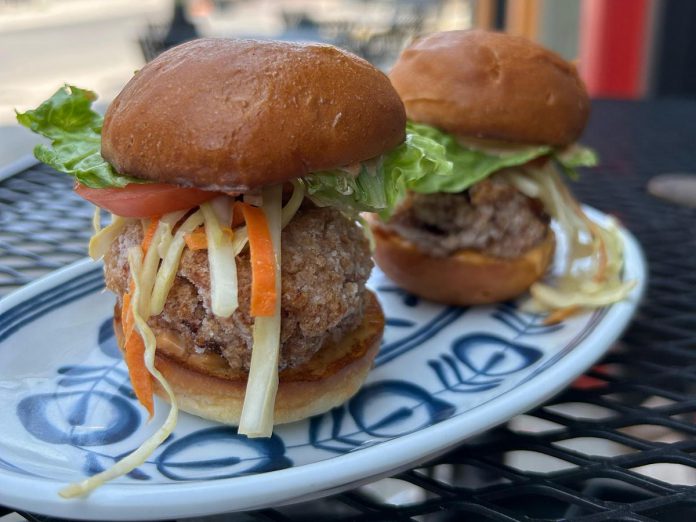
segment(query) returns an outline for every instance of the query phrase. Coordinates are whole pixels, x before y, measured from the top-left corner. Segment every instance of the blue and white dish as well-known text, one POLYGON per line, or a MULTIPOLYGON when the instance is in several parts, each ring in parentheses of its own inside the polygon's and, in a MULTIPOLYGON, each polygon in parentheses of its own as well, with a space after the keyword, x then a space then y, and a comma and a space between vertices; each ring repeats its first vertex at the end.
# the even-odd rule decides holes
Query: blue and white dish
POLYGON ((0 504, 65 518, 124 520, 185 517, 259 508, 323 496, 408 469, 443 452, 462 441, 540 403, 564 387, 605 353, 628 324, 647 281, 645 262, 636 240, 622 229, 626 255, 625 278, 639 280, 629 300, 548 327, 541 316, 520 311, 513 302, 493 307, 453 308, 422 301, 397 288, 377 269, 369 283, 377 292, 388 320, 384 340, 365 387, 344 406, 309 420, 277 427, 271 439, 250 439, 236 434, 236 429, 182 414, 174 434, 136 471, 102 487, 86 498, 65 501, 56 494, 63 485, 107 468, 146 439, 163 422, 169 406, 160 401, 151 423, 135 399, 112 330, 113 295, 103 291, 102 266, 87 260, 72 265, 18 291, 0 303, 0 504))

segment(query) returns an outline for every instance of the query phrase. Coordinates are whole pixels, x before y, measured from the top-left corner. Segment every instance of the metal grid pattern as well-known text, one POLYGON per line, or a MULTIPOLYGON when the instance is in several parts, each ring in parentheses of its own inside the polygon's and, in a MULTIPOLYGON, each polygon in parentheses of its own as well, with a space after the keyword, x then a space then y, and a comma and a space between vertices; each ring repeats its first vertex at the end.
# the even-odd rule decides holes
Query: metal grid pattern
MULTIPOLYGON (((586 173, 574 189, 580 200, 617 215, 641 241, 650 265, 650 280, 646 296, 635 320, 613 351, 574 385, 545 404, 461 446, 427 465, 358 489, 318 501, 224 517, 209 517, 201 520, 348 520, 459 520, 534 521, 568 519, 587 521, 614 520, 696 520, 696 394, 696 263, 693 256, 696 244, 696 211, 656 200, 644 191, 649 177, 664 172, 696 170, 696 102, 596 102, 585 142, 598 150, 602 158, 602 167, 586 173)), ((90 211, 64 191, 69 183, 49 176, 43 167, 36 167, 0 184, 0 267, 3 291, 38 275, 24 270, 48 270, 62 263, 52 253, 59 252, 68 261, 83 255, 80 244, 89 234, 90 211), (56 223, 68 217, 70 225, 56 223), (24 229, 17 220, 29 221, 24 229)), ((48 519, 24 515, 33 520, 48 519)))
POLYGON ((51 271, 86 256, 86 244, 91 234, 90 224, 93 211, 92 206, 71 192, 72 182, 69 177, 56 174, 52 169, 43 165, 37 165, 0 183, 0 296, 51 271))

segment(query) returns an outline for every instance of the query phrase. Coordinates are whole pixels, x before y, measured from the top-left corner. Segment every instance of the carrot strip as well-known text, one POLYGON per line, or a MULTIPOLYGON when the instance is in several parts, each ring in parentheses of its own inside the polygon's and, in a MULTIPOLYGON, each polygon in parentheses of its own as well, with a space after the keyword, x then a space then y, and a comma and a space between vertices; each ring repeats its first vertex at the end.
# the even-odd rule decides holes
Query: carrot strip
MULTIPOLYGON (((139 401, 148 412, 151 419, 154 414, 154 406, 152 377, 144 362, 145 348, 143 340, 138 332, 134 330, 134 321, 132 309, 132 298, 135 288, 135 283, 131 279, 129 290, 123 297, 122 310, 122 326, 126 340, 124 345, 125 359, 134 393, 139 401)), ((159 224, 159 215, 152 218, 150 224, 145 232, 141 247, 144 255, 152 244, 152 239, 159 224)))
POLYGON ((190 233, 184 235, 184 240, 186 245, 189 249, 194 251, 199 250, 204 250, 208 248, 207 239, 205 231, 201 226, 198 229, 190 233))
POLYGON ((160 216, 154 216, 151 220, 149 226, 145 232, 141 247, 144 255, 147 251, 151 245, 152 239, 159 224, 160 216))
MULTIPOLYGON (((198 229, 190 233, 184 235, 184 240, 187 247, 191 250, 195 251, 208 249, 207 236, 203 227, 199 227, 198 229)), ((221 230, 223 234, 228 236, 230 240, 234 237, 234 231, 228 227, 222 227, 221 230)))
POLYGON ((554 311, 547 315, 543 322, 544 325, 551 325, 559 323, 568 318, 574 315, 580 311, 580 306, 575 305, 564 308, 558 309, 554 311))
POLYGON ((131 305, 132 293, 134 290, 134 283, 131 281, 130 291, 124 295, 122 304, 121 315, 121 319, 124 336, 126 340, 124 347, 125 356, 124 358, 129 371, 130 380, 137 398, 146 409, 152 418, 154 411, 154 407, 152 383, 151 377, 144 363, 144 353, 145 349, 143 341, 138 332, 134 331, 134 321, 131 305))
POLYGON ((243 207, 244 203, 235 200, 232 204, 232 219, 231 226, 233 229, 237 227, 242 225, 244 222, 243 207))
POLYGON ((241 208, 247 225, 252 269, 251 308, 251 316, 256 317, 270 317, 274 316, 277 297, 275 281, 276 276, 275 263, 275 256, 270 232, 266 215, 262 209, 244 203, 241 208))
POLYGON ((128 368, 132 386, 136 396, 139 401, 147 410, 151 419, 154 413, 154 406, 152 377, 144 363, 145 346, 141 337, 137 331, 132 331, 125 344, 125 361, 128 368))

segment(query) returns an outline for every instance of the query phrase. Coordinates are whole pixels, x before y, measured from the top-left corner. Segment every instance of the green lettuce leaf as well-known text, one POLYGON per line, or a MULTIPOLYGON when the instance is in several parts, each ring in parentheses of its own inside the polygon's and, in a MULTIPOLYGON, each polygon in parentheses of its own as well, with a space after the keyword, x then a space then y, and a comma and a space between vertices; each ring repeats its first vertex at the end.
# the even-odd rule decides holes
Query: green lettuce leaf
POLYGON ((574 144, 561 151, 557 151, 555 154, 556 158, 565 166, 570 168, 585 167, 595 167, 598 163, 598 156, 592 149, 578 144, 574 144))
POLYGON ((453 174, 453 163, 448 160, 445 147, 432 139, 407 130, 406 141, 396 148, 382 155, 379 159, 361 163, 357 173, 347 169, 338 169, 315 173, 303 178, 309 197, 318 205, 335 207, 347 214, 354 215, 363 211, 375 212, 387 218, 403 200, 408 192, 417 181, 426 177, 439 176, 442 180, 453 174))
POLYGON ((379 163, 361 163, 358 173, 342 169, 316 173, 304 178, 308 194, 318 205, 337 207, 347 213, 365 211, 377 212, 384 219, 389 217, 410 191, 420 193, 461 192, 500 169, 524 164, 529 161, 552 152, 551 147, 545 146, 528 147, 512 151, 493 154, 464 147, 458 143, 454 137, 427 125, 408 123, 405 142, 393 150, 384 154, 379 163))
POLYGON ((118 174, 109 163, 104 160, 100 153, 103 117, 91 108, 96 96, 93 92, 67 85, 57 91, 37 108, 16 115, 18 123, 51 140, 51 145, 40 144, 35 147, 34 154, 38 160, 61 172, 71 175, 82 184, 92 188, 104 188, 123 187, 130 183, 144 183, 145 181, 118 174))
POLYGON ((575 144, 563 150, 554 152, 554 160, 563 173, 571 179, 576 180, 580 177, 575 169, 579 167, 593 167, 598 165, 598 156, 592 149, 576 144, 575 144))
POLYGON ((548 146, 536 146, 493 154, 486 152, 465 147, 459 144, 455 137, 426 125, 410 123, 407 127, 407 132, 417 134, 421 139, 425 138, 436 142, 444 147, 446 158, 453 164, 451 172, 438 171, 415 177, 410 177, 407 181, 408 188, 414 192, 423 193, 449 192, 454 193, 463 191, 487 177, 494 172, 503 168, 521 165, 538 157, 548 154, 552 149, 548 146))
POLYGON ((302 179, 309 197, 319 206, 334 206, 346 214, 354 216, 360 212, 378 212, 389 207, 393 204, 391 200, 396 198, 398 191, 396 187, 390 187, 391 183, 380 175, 382 168, 368 163, 361 163, 359 167, 359 173, 355 175, 343 170, 324 171, 311 174, 302 179))

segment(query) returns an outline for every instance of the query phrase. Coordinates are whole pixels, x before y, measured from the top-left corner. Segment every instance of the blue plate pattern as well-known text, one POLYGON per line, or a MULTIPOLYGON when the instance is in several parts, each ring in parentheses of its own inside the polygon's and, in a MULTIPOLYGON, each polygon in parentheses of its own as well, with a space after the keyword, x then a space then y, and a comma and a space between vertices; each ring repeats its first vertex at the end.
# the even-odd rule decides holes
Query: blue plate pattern
MULTIPOLYGON (((290 468, 356 451, 415 432, 477 408, 548 369, 578 345, 607 312, 603 310, 548 327, 538 315, 521 312, 513 302, 490 308, 444 307, 420 300, 396 287, 377 271, 370 281, 386 311, 387 323, 384 340, 367 384, 345 405, 321 416, 278 428, 271 439, 249 439, 236 433, 236 428, 219 425, 184 414, 173 434, 144 465, 119 480, 124 483, 172 483, 221 479, 290 468)), ((64 316, 80 317, 86 313, 94 318, 66 328, 72 345, 61 365, 48 365, 40 375, 24 379, 12 386, 0 369, 0 398, 6 405, 0 416, 16 446, 27 440, 53 449, 57 464, 36 469, 22 452, 0 448, 0 469, 60 481, 100 472, 137 447, 161 422, 168 406, 159 402, 155 419, 149 424, 135 398, 114 337, 111 313, 113 297, 104 292, 100 266, 92 266, 73 278, 21 302, 0 315, 0 359, 27 340, 47 344, 66 322, 64 316), (71 462, 69 474, 59 463, 71 462)))

